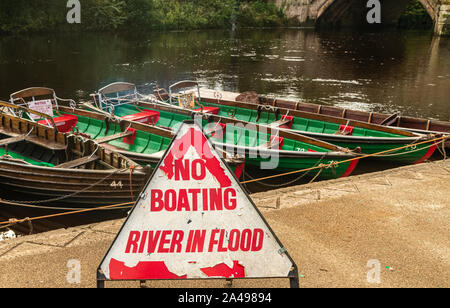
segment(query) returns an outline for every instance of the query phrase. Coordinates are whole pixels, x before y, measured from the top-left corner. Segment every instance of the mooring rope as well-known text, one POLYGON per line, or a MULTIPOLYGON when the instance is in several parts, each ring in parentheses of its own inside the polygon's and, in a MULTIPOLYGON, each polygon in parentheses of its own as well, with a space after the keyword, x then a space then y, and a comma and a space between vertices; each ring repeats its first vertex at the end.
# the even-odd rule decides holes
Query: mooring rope
MULTIPOLYGON (((22 207, 38 209, 54 210, 67 211, 76 211, 80 209, 80 207, 74 207, 76 208, 68 207, 53 206, 45 205, 37 205, 27 204, 16 202, 10 202, 6 200, 4 200, 0 198, 0 203, 7 205, 17 206, 22 207)), ((101 210, 109 210, 109 208, 103 209, 100 207, 95 207, 101 210)), ((113 208, 116 209, 120 209, 119 207, 117 208, 113 208)))
MULTIPOLYGON (((271 187, 284 187, 294 183, 300 180, 309 174, 312 170, 309 170, 296 178, 286 183, 280 184, 272 184, 266 183, 259 181, 253 177, 246 171, 244 169, 244 176, 242 184, 245 184, 245 175, 247 175, 251 180, 255 180, 258 183, 264 186, 271 187)), ((326 155, 323 155, 320 159, 315 165, 316 166, 323 166, 310 183, 311 183, 319 176, 323 169, 324 168, 328 166, 325 164, 321 164, 322 160, 324 159, 326 155)))
POLYGON ((133 189, 132 185, 133 187, 133 180, 132 182, 133 173, 135 166, 133 165, 132 164, 129 168, 130 172, 129 177, 129 183, 130 181, 129 185, 130 189, 131 200, 134 201, 134 196, 133 189))
MULTIPOLYGON (((412 146, 409 143, 408 145, 397 148, 387 150, 376 153, 363 155, 353 158, 333 163, 334 167, 335 166, 346 163, 350 163, 354 161, 362 159, 371 157, 380 156, 387 153, 393 152, 410 147, 412 146)), ((308 171, 318 169, 321 167, 319 166, 313 167, 301 170, 297 170, 285 173, 274 175, 252 180, 241 182, 241 184, 245 184, 279 177, 294 174, 308 171)), ((427 147, 427 149, 437 144, 437 141, 445 142, 445 140, 450 139, 450 136, 443 136, 435 139, 423 141, 415 144, 416 146, 428 143, 434 143, 427 147)))
POLYGON ((119 209, 127 207, 131 207, 134 203, 135 202, 126 202, 128 203, 123 203, 104 206, 100 207, 81 209, 76 210, 64 213, 60 213, 52 214, 41 216, 31 218, 27 217, 23 219, 18 219, 12 218, 7 221, 0 222, 0 228, 5 227, 7 226, 1 226, 3 225, 12 224, 16 224, 31 221, 50 218, 74 214, 87 212, 100 210, 113 209, 119 209))
MULTIPOLYGON (((297 173, 305 172, 317 169, 323 170, 327 167, 329 168, 334 167, 340 164, 346 163, 365 158, 376 156, 382 154, 399 150, 403 148, 409 147, 410 145, 405 146, 376 153, 341 161, 337 162, 331 162, 330 164, 322 165, 317 166, 301 170, 298 170, 286 173, 245 181, 241 182, 241 184, 245 184, 264 180, 297 173)), ((128 202, 126 203, 116 204, 99 207, 90 208, 62 213, 48 215, 31 218, 28 217, 20 220, 11 219, 7 221, 0 222, 0 228, 4 225, 12 223, 12 221, 16 223, 21 223, 27 221, 32 221, 40 219, 50 218, 59 216, 75 214, 85 212, 117 208, 134 204, 134 202, 128 202)), ((441 141, 443 143, 450 138, 449 134, 445 136, 425 141, 415 144, 418 145, 435 142, 435 143, 429 146, 430 147, 436 144, 437 141, 441 141)), ((20 204, 23 206, 29 206, 31 205, 20 204)), ((56 209, 53 206, 52 209, 56 209)))
POLYGON ((447 142, 444 141, 441 143, 442 151, 439 147, 439 145, 437 148, 439 152, 443 155, 443 160, 445 161, 447 159, 447 155, 445 147, 445 143, 447 142))

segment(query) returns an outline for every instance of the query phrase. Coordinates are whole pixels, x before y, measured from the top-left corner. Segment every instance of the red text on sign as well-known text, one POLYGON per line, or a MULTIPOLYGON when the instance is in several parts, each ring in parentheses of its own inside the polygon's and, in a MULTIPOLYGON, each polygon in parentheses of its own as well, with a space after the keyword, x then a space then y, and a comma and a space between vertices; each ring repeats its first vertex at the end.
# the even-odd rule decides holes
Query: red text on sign
POLYGON ((150 195, 150 211, 153 212, 166 211, 170 212, 177 211, 211 211, 234 210, 237 204, 236 195, 236 190, 233 188, 209 188, 197 189, 169 189, 165 190, 157 189, 152 189, 150 195))
POLYGON ((206 252, 210 253, 217 252, 234 252, 238 251, 247 252, 256 252, 262 250, 264 239, 264 231, 257 228, 255 229, 245 229, 241 230, 237 229, 228 230, 222 229, 214 229, 210 231, 204 230, 190 230, 186 237, 188 239, 183 242, 185 235, 183 230, 130 231, 125 249, 125 253, 129 254, 144 253, 148 254, 155 253, 179 253, 183 252, 190 253, 201 253, 206 252))
POLYGON ((180 253, 182 248, 181 243, 184 236, 184 232, 180 230, 170 231, 172 230, 159 230, 157 231, 132 231, 130 232, 125 251, 125 253, 171 253, 180 253))

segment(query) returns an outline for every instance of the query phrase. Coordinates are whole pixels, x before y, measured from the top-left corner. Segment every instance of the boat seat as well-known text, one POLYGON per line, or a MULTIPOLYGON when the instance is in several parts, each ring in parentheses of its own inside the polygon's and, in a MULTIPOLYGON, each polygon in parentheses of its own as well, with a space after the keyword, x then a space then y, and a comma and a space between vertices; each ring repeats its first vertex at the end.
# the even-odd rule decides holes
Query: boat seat
POLYGON ((0 140, 0 146, 4 146, 15 143, 20 142, 26 139, 26 137, 24 136, 18 136, 16 137, 12 137, 0 140))
POLYGON ((281 150, 283 146, 284 142, 284 137, 275 136, 271 135, 273 136, 270 136, 270 141, 259 146, 258 148, 265 149, 274 149, 281 150))
MULTIPOLYGON (((124 138, 132 137, 136 135, 136 130, 129 128, 127 131, 118 133, 116 134, 110 135, 103 137, 95 139, 95 141, 99 144, 110 142, 117 139, 124 138)), ((134 143, 134 138, 133 141, 134 143)))
POLYGON ((275 136, 271 136, 270 139, 271 148, 274 149, 272 148, 282 149, 284 142, 284 137, 275 136))
POLYGON ((211 123, 209 127, 205 132, 206 136, 207 135, 211 134, 210 137, 218 139, 222 139, 225 134, 226 130, 226 124, 222 123, 218 123, 216 122, 212 124, 211 123), (222 130, 222 134, 216 135, 220 130, 222 130))
POLYGON ((204 108, 200 108, 193 110, 196 112, 202 112, 206 114, 211 114, 218 115, 220 108, 216 107, 202 107, 204 108))
MULTIPOLYGON (((74 115, 63 115, 63 116, 52 118, 55 123, 58 132, 65 133, 70 131, 74 129, 78 122, 78 117, 74 115)), ((50 121, 45 120, 41 120, 37 122, 43 125, 50 126, 50 121)))
POLYGON ((158 122, 160 115, 161 114, 157 111, 149 110, 145 110, 143 111, 138 113, 125 116, 122 117, 122 119, 130 121, 138 122, 140 123, 154 125, 158 122))
POLYGON ((90 156, 87 156, 83 157, 55 166, 55 168, 60 168, 69 169, 74 168, 85 165, 89 163, 91 163, 100 159, 98 156, 94 155, 90 156))
POLYGON ((131 133, 131 135, 129 135, 124 138, 123 138, 122 142, 127 144, 129 145, 133 145, 135 141, 137 134, 137 130, 133 128, 129 128, 128 127, 127 132, 131 133))
POLYGON ((354 135, 353 134, 354 127, 352 126, 345 125, 341 125, 339 128, 338 134, 352 136, 350 135, 354 135))
POLYGON ((282 116, 282 118, 281 119, 276 121, 269 124, 269 127, 272 127, 290 129, 292 126, 294 116, 282 116))
MULTIPOLYGON (((27 141, 45 148, 56 151, 63 150, 67 149, 67 145, 63 144, 53 141, 46 140, 43 138, 36 136, 31 135, 26 137, 26 141, 27 141)), ((0 133, 6 135, 10 137, 16 137, 23 136, 23 134, 17 133, 7 130, 0 128, 0 133)))

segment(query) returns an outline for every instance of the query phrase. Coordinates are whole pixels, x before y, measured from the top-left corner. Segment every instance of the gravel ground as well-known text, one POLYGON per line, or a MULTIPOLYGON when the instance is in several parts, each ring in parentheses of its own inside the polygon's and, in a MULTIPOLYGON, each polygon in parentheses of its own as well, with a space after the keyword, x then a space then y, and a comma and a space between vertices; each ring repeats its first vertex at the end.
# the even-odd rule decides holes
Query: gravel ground
MULTIPOLYGON (((293 187, 251 195, 253 199, 278 237, 285 246, 299 268, 301 287, 417 287, 448 288, 450 275, 449 199, 450 161, 419 165, 343 179, 293 187), (380 271, 377 277, 377 265, 380 271)), ((0 242, 0 287, 96 287, 96 269, 124 220, 115 220, 96 224, 23 237, 0 242), (79 259, 81 267, 81 284, 69 284, 67 280, 67 262, 71 259, 79 259)), ((225 287, 224 280, 202 281, 163 281, 146 283, 151 287, 225 287)), ((288 279, 259 279, 255 280, 234 280, 234 287, 289 287, 288 279)), ((106 287, 138 287, 138 282, 107 282, 106 287)))

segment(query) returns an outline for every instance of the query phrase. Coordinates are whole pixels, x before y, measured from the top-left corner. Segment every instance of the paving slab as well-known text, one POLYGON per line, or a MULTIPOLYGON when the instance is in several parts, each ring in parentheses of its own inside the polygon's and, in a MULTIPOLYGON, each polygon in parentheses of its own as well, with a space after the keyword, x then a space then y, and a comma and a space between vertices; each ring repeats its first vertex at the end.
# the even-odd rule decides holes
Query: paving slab
MULTIPOLYGON (((250 195, 299 268, 301 287, 421 287, 448 288, 450 276, 450 238, 449 234, 450 204, 450 160, 410 166, 341 179, 284 188, 250 195), (379 268, 379 280, 373 280, 373 270, 379 268)), ((124 221, 120 219, 21 237, 0 242, 0 287, 96 287, 96 269, 124 221), (70 272, 73 259, 80 263, 81 269, 81 283, 70 283, 70 272)), ((202 281, 161 281, 146 283, 150 287, 226 287, 223 280, 202 281)), ((289 287, 288 279, 234 280, 234 287, 255 287, 260 288, 289 287)), ((139 282, 107 282, 106 287, 139 287, 139 282)))

